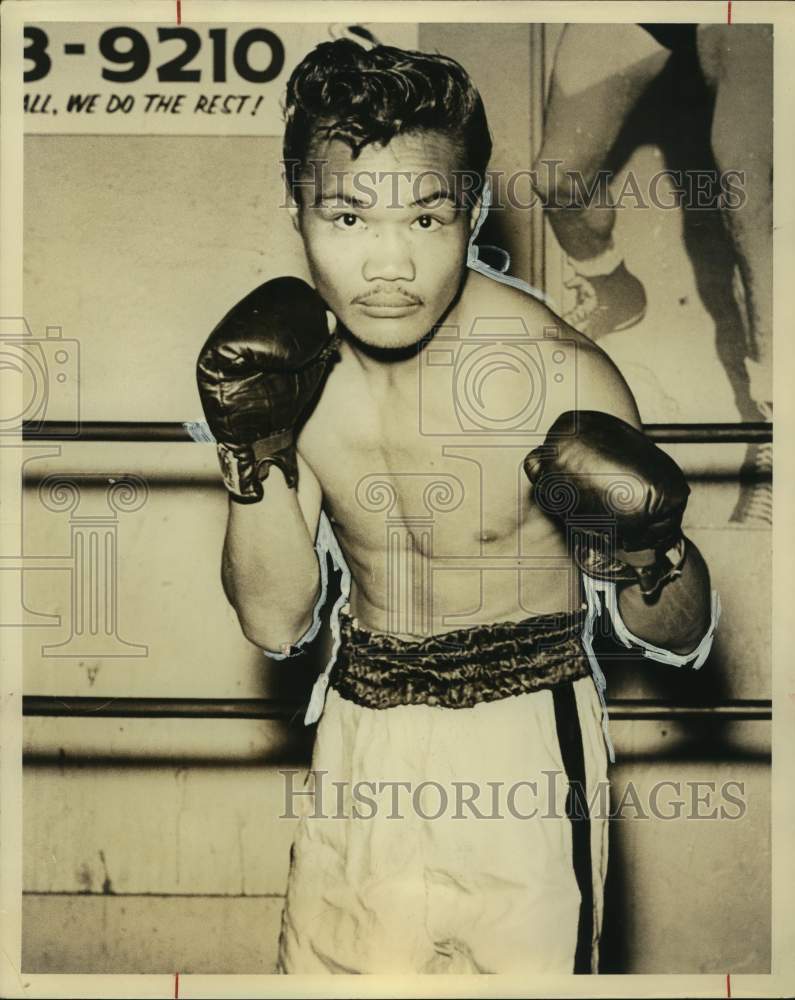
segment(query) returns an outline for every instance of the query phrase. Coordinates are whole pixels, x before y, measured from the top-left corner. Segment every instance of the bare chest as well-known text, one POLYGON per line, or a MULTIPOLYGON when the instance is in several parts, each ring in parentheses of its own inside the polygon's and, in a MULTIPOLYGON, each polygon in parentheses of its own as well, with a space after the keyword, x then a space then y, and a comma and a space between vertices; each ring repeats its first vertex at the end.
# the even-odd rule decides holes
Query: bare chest
POLYGON ((522 398, 512 398, 510 384, 474 405, 456 398, 447 373, 422 371, 391 386, 380 388, 335 371, 298 439, 298 448, 322 484, 325 507, 345 547, 360 558, 407 542, 421 556, 476 556, 486 551, 511 554, 554 535, 553 527, 533 504, 521 462, 544 435, 495 430, 494 424, 523 408, 522 398))

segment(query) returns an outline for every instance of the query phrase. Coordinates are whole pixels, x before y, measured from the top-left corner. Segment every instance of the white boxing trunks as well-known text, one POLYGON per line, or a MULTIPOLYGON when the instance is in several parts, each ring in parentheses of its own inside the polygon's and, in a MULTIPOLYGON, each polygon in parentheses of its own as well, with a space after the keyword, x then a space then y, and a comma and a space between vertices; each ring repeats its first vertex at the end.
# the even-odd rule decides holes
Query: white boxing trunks
POLYGON ((464 629, 411 642, 363 629, 343 611, 340 617, 341 642, 305 785, 296 787, 289 803, 299 817, 292 853, 280 942, 279 973, 596 973, 607 857, 607 808, 588 810, 607 785, 607 761, 602 724, 602 707, 581 642, 583 613, 563 613, 464 629))

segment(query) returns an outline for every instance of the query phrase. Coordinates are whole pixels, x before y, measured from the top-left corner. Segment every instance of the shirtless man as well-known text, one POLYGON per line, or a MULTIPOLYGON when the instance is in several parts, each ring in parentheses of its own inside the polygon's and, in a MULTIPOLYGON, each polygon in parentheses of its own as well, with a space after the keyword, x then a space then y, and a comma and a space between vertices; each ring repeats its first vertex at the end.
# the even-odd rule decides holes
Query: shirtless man
POLYGON ((585 798, 607 775, 602 706, 582 637, 595 603, 604 599, 636 639, 674 663, 701 663, 711 634, 709 575, 697 548, 680 534, 687 489, 679 468, 642 435, 634 397, 608 356, 528 294, 466 267, 469 242, 478 223, 491 144, 482 103, 462 67, 447 58, 340 40, 319 46, 295 69, 287 89, 285 151, 293 221, 302 238, 315 289, 296 279, 276 279, 253 291, 218 324, 200 354, 197 380, 231 498, 223 561, 223 583, 247 637, 267 652, 290 654, 308 631, 321 587, 316 537, 326 512, 351 575, 347 605, 339 611, 339 648, 330 674, 322 675, 312 773, 337 783, 331 810, 302 795, 282 927, 279 966, 281 972, 596 972, 606 858, 606 817, 589 817, 585 798), (514 802, 435 814, 428 797, 464 784, 470 796, 513 788, 514 802), (600 504, 617 479, 639 491, 640 504, 606 512, 600 504), (532 386, 516 358, 542 359, 548 382, 532 386), (495 363, 477 383, 466 338, 495 363), (576 519, 600 530, 573 539, 567 532, 576 519), (560 505, 560 484, 574 487, 572 502, 560 505), (592 575, 581 575, 572 551, 592 575))

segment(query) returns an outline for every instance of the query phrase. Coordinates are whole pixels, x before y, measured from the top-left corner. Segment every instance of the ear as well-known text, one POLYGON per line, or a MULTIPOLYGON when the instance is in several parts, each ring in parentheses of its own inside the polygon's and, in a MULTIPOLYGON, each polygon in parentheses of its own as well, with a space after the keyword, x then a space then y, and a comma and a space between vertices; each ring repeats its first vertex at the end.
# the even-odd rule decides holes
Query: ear
POLYGON ((285 204, 288 210, 294 228, 300 233, 300 221, 299 214, 300 210, 294 196, 292 187, 288 181, 287 174, 282 163, 281 178, 285 195, 285 204))
POLYGON ((296 231, 300 233, 300 209, 292 193, 287 188, 287 209, 291 219, 292 224, 296 231))
POLYGON ((471 234, 474 231, 479 219, 482 206, 482 198, 478 197, 473 204, 473 205, 469 212, 469 228, 471 234))

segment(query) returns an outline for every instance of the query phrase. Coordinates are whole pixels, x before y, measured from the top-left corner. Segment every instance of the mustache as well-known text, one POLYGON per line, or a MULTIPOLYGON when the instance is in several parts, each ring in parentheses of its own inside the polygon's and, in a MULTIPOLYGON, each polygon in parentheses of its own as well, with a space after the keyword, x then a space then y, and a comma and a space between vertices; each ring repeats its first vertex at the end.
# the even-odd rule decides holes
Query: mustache
POLYGON ((418 305, 424 304, 422 299, 402 289, 386 287, 381 286, 371 290, 356 297, 352 300, 352 304, 358 304, 376 306, 380 305, 387 306, 418 305))

